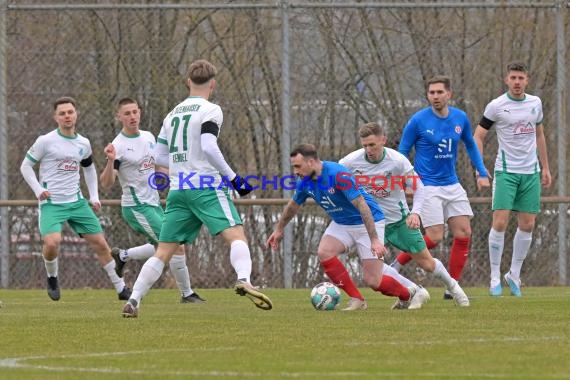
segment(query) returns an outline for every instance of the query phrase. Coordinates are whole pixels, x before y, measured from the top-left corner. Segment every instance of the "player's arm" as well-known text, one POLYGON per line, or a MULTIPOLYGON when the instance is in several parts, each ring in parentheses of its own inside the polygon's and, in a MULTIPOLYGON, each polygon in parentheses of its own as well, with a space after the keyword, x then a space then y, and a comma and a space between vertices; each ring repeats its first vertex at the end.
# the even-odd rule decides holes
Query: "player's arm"
POLYGON ((33 168, 35 164, 41 160, 44 154, 44 140, 42 136, 40 136, 28 151, 21 165, 20 170, 24 179, 28 184, 34 193, 37 199, 42 200, 48 199, 50 195, 49 191, 40 184, 33 168))
POLYGON ((267 240, 266 245, 267 247, 271 247, 273 250, 277 249, 279 243, 283 236, 285 227, 290 221, 297 213, 301 206, 295 200, 291 199, 286 206, 276 226, 274 231, 267 240))
POLYGON ((382 258, 386 252, 384 245, 380 241, 372 213, 370 208, 366 202, 365 198, 361 195, 360 195, 351 201, 351 202, 358 210, 362 218, 363 222, 371 241, 371 252, 380 258, 382 258))
POLYGON ((417 139, 416 126, 415 122, 412 118, 405 127, 398 147, 398 151, 405 156, 408 157, 411 149, 414 145, 417 139))
MULTIPOLYGON (((165 140, 159 138, 153 149, 153 153, 155 158, 155 171, 161 171, 158 169, 164 170, 165 168, 169 168, 169 151, 168 146, 165 140)), ((168 173, 168 169, 162 172, 168 173)))
POLYGON ((45 200, 50 196, 49 191, 42 186, 39 182, 36 176, 35 172, 33 168, 36 162, 34 158, 33 158, 27 154, 22 163, 20 169, 22 175, 27 184, 28 184, 34 193, 37 199, 41 200, 45 200))
POLYGON ((539 159, 541 167, 542 177, 541 182, 543 186, 548 187, 551 185, 552 181, 549 165, 546 141, 545 142, 544 128, 542 123, 536 125, 536 140, 539 159))
POLYGON ((106 190, 111 188, 114 183, 120 167, 120 161, 116 159, 116 151, 112 143, 110 143, 105 147, 104 152, 106 155, 107 161, 105 166, 99 178, 102 188, 106 190))
POLYGON ((413 204, 412 209, 409 216, 407 217, 406 222, 409 228, 419 228, 421 221, 420 217, 424 202, 425 198, 424 185, 419 175, 416 174, 414 170, 406 174, 406 188, 411 188, 413 191, 413 204))
POLYGON ((93 207, 96 211, 100 209, 100 203, 98 191, 98 182, 96 169, 92 159, 92 154, 86 158, 80 161, 80 164, 83 169, 85 180, 89 194, 89 198, 91 203, 93 207))

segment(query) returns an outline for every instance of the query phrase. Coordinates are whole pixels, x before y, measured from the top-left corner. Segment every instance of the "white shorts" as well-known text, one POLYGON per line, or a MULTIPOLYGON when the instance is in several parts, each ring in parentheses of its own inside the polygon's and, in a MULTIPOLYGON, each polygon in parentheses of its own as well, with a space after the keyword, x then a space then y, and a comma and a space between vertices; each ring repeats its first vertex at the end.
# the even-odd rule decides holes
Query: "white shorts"
POLYGON ((451 185, 443 186, 424 186, 424 201, 421 213, 422 225, 425 227, 444 224, 449 218, 456 216, 468 216, 472 217, 473 213, 465 190, 459 183, 451 185))
MULTIPOLYGON (((371 241, 365 226, 363 224, 359 225, 341 225, 333 221, 332 221, 324 232, 324 235, 330 235, 344 244, 346 253, 355 245, 359 256, 361 260, 368 259, 378 259, 378 257, 371 252, 371 241)), ((384 245, 385 220, 382 220, 375 223, 377 233, 380 240, 384 245)))

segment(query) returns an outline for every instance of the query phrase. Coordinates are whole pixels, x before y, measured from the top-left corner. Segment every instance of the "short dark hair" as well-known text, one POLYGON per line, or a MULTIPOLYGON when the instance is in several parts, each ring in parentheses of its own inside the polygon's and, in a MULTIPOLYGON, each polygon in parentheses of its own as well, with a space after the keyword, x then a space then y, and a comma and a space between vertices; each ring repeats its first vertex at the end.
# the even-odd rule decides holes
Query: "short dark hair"
POLYGON ((524 62, 520 61, 512 61, 507 64, 506 69, 507 74, 511 71, 519 71, 528 74, 528 68, 526 64, 524 62))
POLYGON ((201 85, 206 83, 216 76, 217 72, 216 68, 213 64, 208 61, 203 59, 200 59, 193 62, 190 66, 188 70, 188 79, 193 83, 197 85, 201 85))
POLYGON ((375 122, 371 122, 363 125, 359 128, 359 134, 360 138, 364 138, 372 135, 379 136, 386 136, 386 132, 385 128, 380 125, 379 123, 375 122))
POLYGON ((120 99, 117 104, 117 109, 118 109, 124 105, 131 104, 135 104, 139 105, 139 104, 135 99, 128 97, 124 97, 120 99))
POLYGON ((76 108, 76 101, 74 98, 70 97, 60 97, 55 100, 53 104, 53 110, 55 111, 59 105, 64 104, 70 103, 71 104, 76 108))
POLYGON ((426 91, 428 91, 429 87, 431 84, 442 83, 447 91, 451 90, 451 80, 449 76, 441 75, 437 75, 435 76, 434 76, 429 79, 428 80, 426 84, 426 91))
POLYGON ((318 154, 316 148, 313 144, 308 144, 302 143, 304 144, 299 144, 294 147, 290 154, 290 157, 294 157, 300 154, 305 158, 309 158, 318 159, 318 154))

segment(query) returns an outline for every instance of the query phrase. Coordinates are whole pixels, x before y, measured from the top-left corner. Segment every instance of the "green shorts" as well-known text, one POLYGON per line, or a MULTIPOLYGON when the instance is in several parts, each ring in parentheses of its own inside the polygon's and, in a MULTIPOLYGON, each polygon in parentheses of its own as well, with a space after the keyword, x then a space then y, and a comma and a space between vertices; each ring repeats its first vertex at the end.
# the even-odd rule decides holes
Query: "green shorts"
POLYGON ((397 222, 388 224, 386 225, 385 236, 385 241, 395 247, 402 251, 414 254, 422 252, 426 248, 426 244, 422 235, 419 229, 410 229, 406 224, 406 217, 397 222))
POLYGON ((150 243, 156 245, 159 240, 160 233, 164 218, 164 212, 162 207, 143 204, 135 206, 122 207, 122 216, 130 227, 135 231, 144 235, 150 243))
POLYGON ((492 210, 509 210, 534 214, 540 213, 540 200, 541 192, 540 173, 524 174, 511 173, 500 171, 496 171, 493 181, 493 187, 492 210))
POLYGON ((74 202, 58 204, 48 203, 41 204, 39 208, 39 226, 41 237, 56 232, 61 233, 63 223, 67 222, 74 231, 81 236, 85 235, 102 233, 103 231, 98 218, 85 199, 81 199, 74 202))
POLYGON ((159 241, 162 242, 192 243, 197 237, 202 225, 206 226, 212 235, 216 235, 232 226, 241 225, 242 221, 228 192, 227 188, 222 189, 186 190, 170 190, 166 202, 166 208, 164 222, 162 226, 159 241))

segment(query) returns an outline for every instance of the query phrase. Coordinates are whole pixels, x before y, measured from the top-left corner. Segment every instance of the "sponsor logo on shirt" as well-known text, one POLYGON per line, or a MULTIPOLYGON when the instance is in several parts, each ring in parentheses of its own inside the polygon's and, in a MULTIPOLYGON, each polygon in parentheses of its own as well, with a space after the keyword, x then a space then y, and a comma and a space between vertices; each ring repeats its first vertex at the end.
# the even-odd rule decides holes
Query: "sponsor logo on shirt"
POLYGON ((74 172, 78 171, 79 167, 79 163, 75 160, 71 158, 67 158, 60 161, 59 162, 57 166, 57 170, 59 171, 70 172, 74 172))
POLYGON ((150 170, 154 170, 155 162, 153 157, 146 156, 142 161, 139 167, 139 171, 140 173, 144 173, 150 170))
POLYGON ((520 121, 514 125, 513 130, 513 135, 517 136, 518 135, 523 135, 534 134, 535 132, 535 128, 534 124, 530 122, 520 121))

